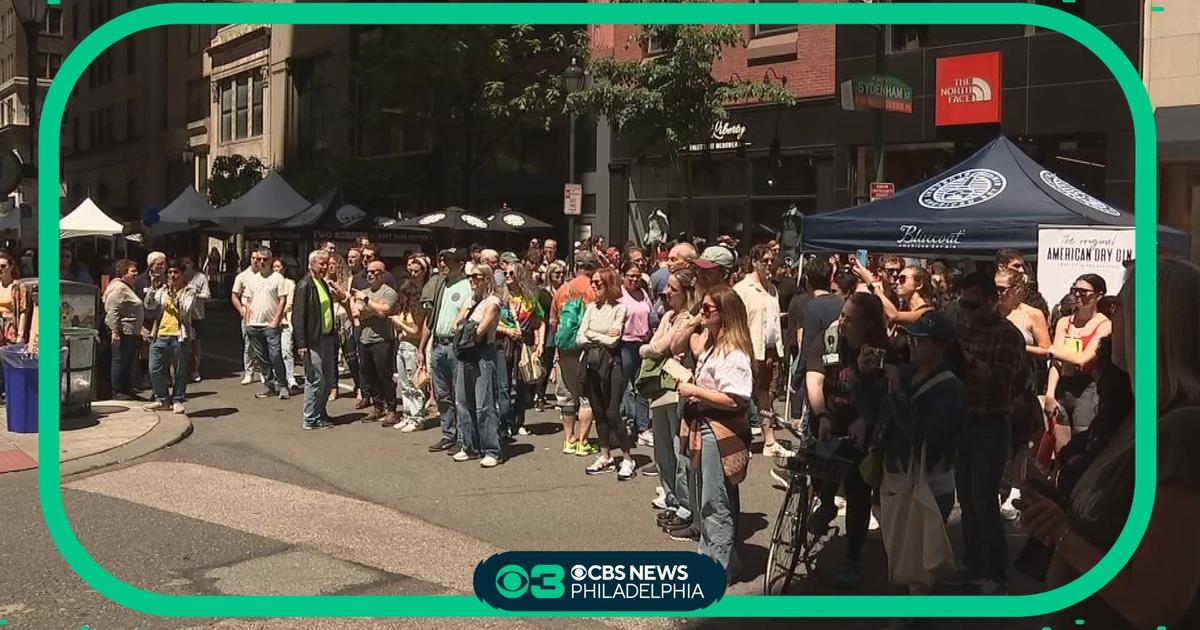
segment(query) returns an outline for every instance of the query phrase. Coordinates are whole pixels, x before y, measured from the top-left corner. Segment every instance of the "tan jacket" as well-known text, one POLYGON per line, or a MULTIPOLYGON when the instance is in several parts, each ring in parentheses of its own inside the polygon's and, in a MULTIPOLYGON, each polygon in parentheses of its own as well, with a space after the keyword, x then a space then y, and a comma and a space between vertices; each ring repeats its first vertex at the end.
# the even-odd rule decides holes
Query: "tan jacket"
POLYGON ((734 286, 734 290, 742 300, 747 310, 749 328, 754 353, 753 360, 762 361, 766 359, 766 341, 769 326, 773 326, 776 333, 773 346, 777 356, 783 357, 784 353, 780 306, 777 290, 772 286, 765 290, 755 279, 751 274, 734 286))
POLYGON ((104 294, 103 299, 106 324, 110 330, 124 336, 140 336, 144 317, 144 305, 142 300, 130 285, 121 280, 116 280, 109 283, 104 294))

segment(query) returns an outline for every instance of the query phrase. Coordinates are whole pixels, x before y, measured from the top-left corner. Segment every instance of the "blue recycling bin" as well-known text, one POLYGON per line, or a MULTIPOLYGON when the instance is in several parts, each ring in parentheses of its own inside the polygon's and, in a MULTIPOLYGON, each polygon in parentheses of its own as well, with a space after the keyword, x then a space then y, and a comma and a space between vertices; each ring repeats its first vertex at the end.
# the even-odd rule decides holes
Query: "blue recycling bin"
POLYGON ((34 433, 38 432, 37 409, 37 377, 38 355, 30 352, 25 344, 15 344, 0 347, 0 359, 3 363, 7 401, 7 430, 16 433, 34 433))

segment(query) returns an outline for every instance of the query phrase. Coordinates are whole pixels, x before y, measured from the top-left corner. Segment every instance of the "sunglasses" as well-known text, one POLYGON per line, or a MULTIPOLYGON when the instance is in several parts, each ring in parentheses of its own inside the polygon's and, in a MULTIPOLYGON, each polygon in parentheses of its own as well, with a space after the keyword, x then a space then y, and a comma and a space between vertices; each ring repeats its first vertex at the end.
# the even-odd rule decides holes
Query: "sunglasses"
POLYGON ((707 315, 717 312, 719 309, 714 305, 703 303, 700 308, 700 312, 707 315))
POLYGON ((1094 290, 1077 287, 1073 287, 1075 288, 1070 289, 1070 293, 1074 296, 1084 298, 1097 292, 1094 290))
POLYGON ((383 273, 383 271, 381 270, 367 270, 366 274, 371 275, 378 275, 383 273))
POLYGON ((996 286, 996 295, 1000 296, 1004 295, 1014 287, 1004 286, 996 286))
POLYGON ((471 280, 480 280, 484 279, 484 276, 479 274, 473 274, 470 276, 471 280))
POLYGON ((913 280, 913 276, 909 275, 905 275, 903 274, 899 276, 901 283, 905 283, 911 280, 913 280))

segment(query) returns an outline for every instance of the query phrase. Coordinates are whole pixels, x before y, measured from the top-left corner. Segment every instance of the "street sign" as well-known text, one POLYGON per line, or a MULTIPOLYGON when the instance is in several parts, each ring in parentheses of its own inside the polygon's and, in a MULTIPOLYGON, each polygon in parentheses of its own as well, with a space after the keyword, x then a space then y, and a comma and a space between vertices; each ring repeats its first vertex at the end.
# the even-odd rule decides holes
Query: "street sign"
POLYGON ((912 114, 913 91, 905 82, 895 77, 880 75, 868 75, 844 81, 840 86, 841 106, 845 111, 855 111, 871 109, 897 113, 912 114))
POLYGON ((22 164, 15 152, 9 150, 5 151, 0 151, 0 197, 7 197, 18 188, 22 179, 22 164))
POLYGON ((581 184, 571 184, 569 183, 564 185, 564 200, 563 211, 565 215, 581 215, 582 211, 582 205, 583 189, 581 184))
POLYGON ((874 202, 875 201, 888 198, 894 195, 895 191, 895 184, 890 182, 870 182, 870 201, 874 202))

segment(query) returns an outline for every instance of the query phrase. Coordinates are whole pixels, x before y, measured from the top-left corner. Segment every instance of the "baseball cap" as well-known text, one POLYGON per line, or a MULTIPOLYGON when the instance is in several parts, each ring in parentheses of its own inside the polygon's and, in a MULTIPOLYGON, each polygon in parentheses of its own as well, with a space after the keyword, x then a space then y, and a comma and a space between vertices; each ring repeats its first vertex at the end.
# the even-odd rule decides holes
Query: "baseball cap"
POLYGON ((464 264, 470 260, 470 255, 468 251, 464 249, 452 249, 441 250, 438 254, 438 260, 445 259, 449 262, 455 262, 460 264, 464 264))
POLYGON ((934 311, 922 316, 917 322, 901 328, 910 335, 920 337, 930 337, 945 343, 951 343, 957 340, 957 331, 955 325, 948 315, 939 311, 934 311))
POLYGON ((698 259, 693 259, 692 263, 702 269, 710 269, 721 267, 728 269, 733 267, 735 260, 733 253, 726 247, 718 245, 706 248, 698 259))
POLYGON ((501 263, 506 264, 516 264, 520 262, 519 257, 515 253, 506 251, 501 255, 499 259, 501 263))
POLYGON ((577 267, 590 268, 594 268, 598 267, 598 260, 593 252, 586 250, 576 252, 574 259, 577 267))

